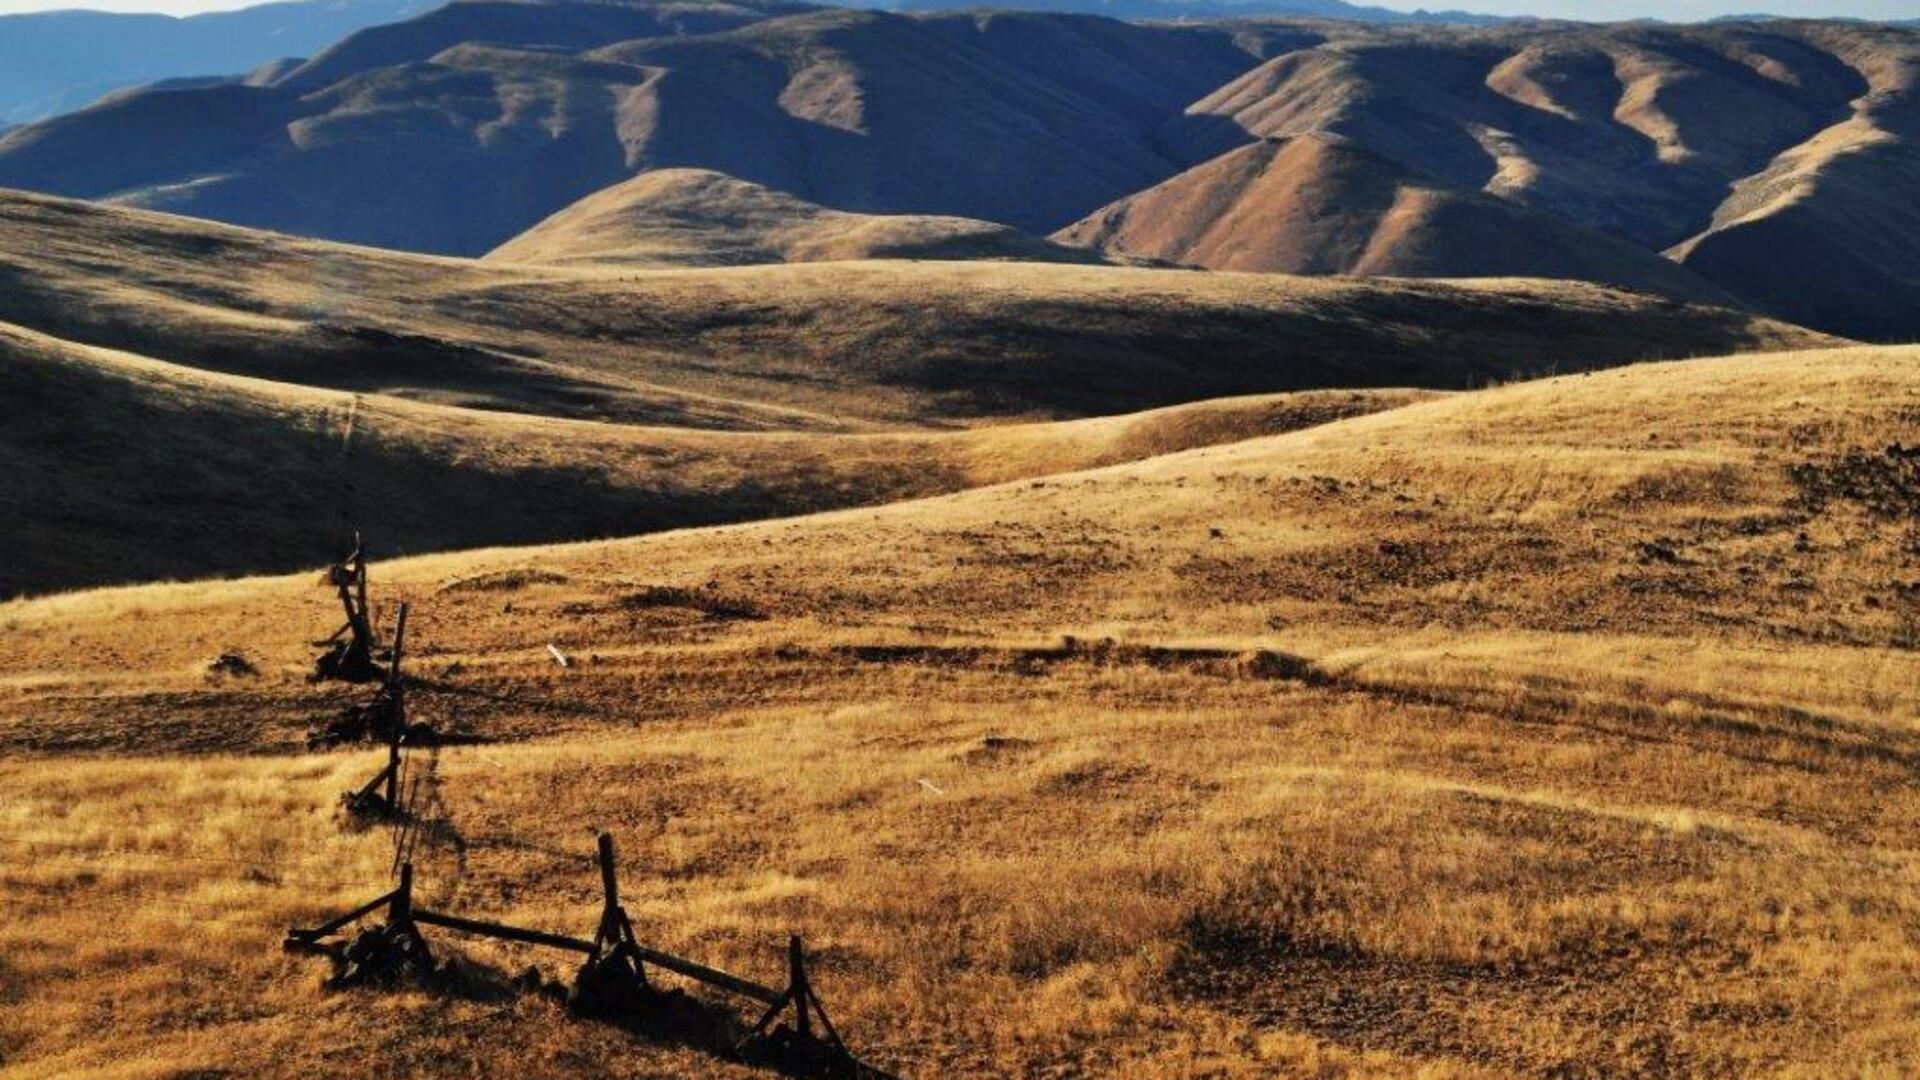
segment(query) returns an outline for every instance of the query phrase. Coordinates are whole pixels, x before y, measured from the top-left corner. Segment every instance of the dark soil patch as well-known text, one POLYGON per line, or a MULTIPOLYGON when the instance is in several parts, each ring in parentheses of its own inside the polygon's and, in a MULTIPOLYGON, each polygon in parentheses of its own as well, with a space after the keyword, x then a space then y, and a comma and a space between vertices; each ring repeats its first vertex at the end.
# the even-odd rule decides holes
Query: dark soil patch
POLYGON ((1804 463, 1790 467, 1789 474, 1799 491, 1800 505, 1816 513, 1836 502, 1850 502, 1862 507, 1873 516, 1884 520, 1920 520, 1920 443, 1911 447, 1895 442, 1876 452, 1857 449, 1827 461, 1804 463))

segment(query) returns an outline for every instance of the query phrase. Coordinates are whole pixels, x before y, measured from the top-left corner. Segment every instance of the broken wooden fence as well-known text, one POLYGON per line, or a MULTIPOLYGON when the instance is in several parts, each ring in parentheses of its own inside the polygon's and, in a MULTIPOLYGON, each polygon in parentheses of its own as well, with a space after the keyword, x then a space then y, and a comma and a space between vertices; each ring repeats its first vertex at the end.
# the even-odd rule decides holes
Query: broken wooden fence
POLYGON ((403 761, 402 751, 411 734, 406 717, 405 693, 406 687, 402 670, 406 625, 410 606, 403 602, 399 609, 392 660, 386 681, 372 703, 364 707, 352 708, 321 735, 326 741, 341 740, 359 733, 348 729, 358 727, 379 730, 384 737, 388 753, 386 765, 362 787, 344 796, 343 801, 348 811, 359 814, 396 815, 400 812, 400 784, 403 761))
MULTIPOLYGON (((402 603, 399 608, 390 660, 380 686, 366 703, 349 705, 332 721, 311 733, 308 740, 310 748, 322 748, 373 738, 384 740, 390 748, 390 766, 397 770, 399 744, 420 742, 433 734, 428 725, 410 725, 407 715, 406 693, 407 684, 403 669, 406 629, 411 604, 402 603)), ((369 789, 381 782, 384 772, 369 789)), ((389 790, 388 797, 391 809, 392 794, 389 790)))
POLYGON ((432 950, 418 928, 428 925, 472 935, 571 952, 585 956, 568 1001, 577 1013, 609 1019, 643 1020, 667 998, 652 986, 646 970, 654 967, 763 1005, 764 1011, 737 1048, 743 1057, 811 1075, 852 1076, 863 1070, 845 1046, 811 984, 799 935, 789 937, 786 987, 775 988, 641 944, 619 899, 612 836, 599 835, 597 861, 603 884, 603 906, 593 938, 588 939, 453 915, 416 906, 413 901, 413 868, 410 861, 401 862, 396 889, 314 928, 290 928, 285 942, 290 949, 325 952, 336 960, 335 986, 395 982, 409 971, 422 976, 433 974, 432 950), (326 938, 384 909, 385 921, 347 941, 324 944, 326 938), (779 1021, 791 1009, 792 1025, 779 1021))

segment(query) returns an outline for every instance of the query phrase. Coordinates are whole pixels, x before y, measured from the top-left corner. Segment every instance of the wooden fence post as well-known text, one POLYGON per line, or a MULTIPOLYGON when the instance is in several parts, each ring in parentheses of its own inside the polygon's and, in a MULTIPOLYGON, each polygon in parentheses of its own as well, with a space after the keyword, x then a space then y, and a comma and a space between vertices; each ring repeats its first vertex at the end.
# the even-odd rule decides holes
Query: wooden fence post
POLYGON ((400 925, 412 921, 412 886, 413 868, 410 861, 402 863, 400 868, 399 885, 393 893, 389 909, 388 920, 390 925, 400 925))

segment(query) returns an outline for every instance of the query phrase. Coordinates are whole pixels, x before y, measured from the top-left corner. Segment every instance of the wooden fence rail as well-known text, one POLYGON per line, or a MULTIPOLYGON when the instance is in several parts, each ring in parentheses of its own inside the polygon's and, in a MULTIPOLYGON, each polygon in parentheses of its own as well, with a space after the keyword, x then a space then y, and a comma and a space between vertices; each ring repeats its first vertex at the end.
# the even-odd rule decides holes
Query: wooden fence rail
POLYGON ((603 885, 603 908, 593 940, 428 910, 413 904, 413 865, 401 863, 397 888, 313 928, 289 928, 288 948, 330 953, 340 965, 334 984, 396 980, 409 969, 420 975, 431 974, 431 951, 418 929, 423 924, 472 935, 576 953, 585 956, 572 995, 578 1012, 618 1019, 642 1019, 631 1014, 657 1006, 663 997, 651 987, 646 972, 650 966, 767 1006, 740 1049, 744 1056, 818 1076, 854 1076, 866 1071, 849 1053, 811 985, 801 938, 793 934, 788 943, 787 985, 781 990, 639 943, 620 901, 612 837, 604 833, 599 836, 598 863, 603 885), (385 908, 385 921, 348 942, 325 943, 329 937, 385 908), (792 1026, 775 1023, 791 1008, 792 1026))

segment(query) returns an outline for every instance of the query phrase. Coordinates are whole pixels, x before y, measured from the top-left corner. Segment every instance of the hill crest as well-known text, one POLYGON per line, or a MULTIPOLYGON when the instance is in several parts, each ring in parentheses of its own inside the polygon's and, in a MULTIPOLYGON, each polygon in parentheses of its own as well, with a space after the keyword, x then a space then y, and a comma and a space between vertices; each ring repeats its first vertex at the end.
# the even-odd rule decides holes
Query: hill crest
POLYGON ((863 214, 831 210, 800 198, 706 169, 651 170, 580 200, 487 254, 486 261, 563 265, 615 265, 637 267, 692 267, 875 259, 1004 260, 1089 263, 1103 261, 1099 254, 1038 239, 1005 225, 958 217, 863 214))

